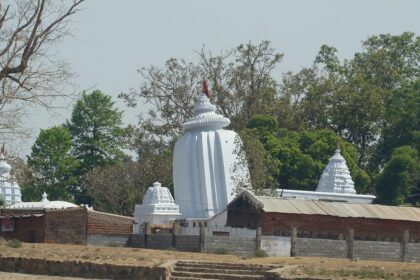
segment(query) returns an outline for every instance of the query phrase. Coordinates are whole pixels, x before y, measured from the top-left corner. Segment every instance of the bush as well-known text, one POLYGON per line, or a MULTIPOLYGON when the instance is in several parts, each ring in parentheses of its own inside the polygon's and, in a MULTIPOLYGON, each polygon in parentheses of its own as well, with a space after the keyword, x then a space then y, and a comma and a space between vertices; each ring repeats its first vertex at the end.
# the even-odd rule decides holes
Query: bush
POLYGON ((221 247, 217 248, 214 252, 215 254, 219 254, 224 255, 228 254, 228 252, 227 248, 221 247))
POLYGON ((8 241, 7 244, 9 247, 14 248, 20 248, 22 245, 20 241, 16 239, 12 239, 8 241))
POLYGON ((255 257, 260 257, 258 258, 264 257, 268 257, 268 255, 265 251, 261 249, 257 249, 255 252, 255 257))

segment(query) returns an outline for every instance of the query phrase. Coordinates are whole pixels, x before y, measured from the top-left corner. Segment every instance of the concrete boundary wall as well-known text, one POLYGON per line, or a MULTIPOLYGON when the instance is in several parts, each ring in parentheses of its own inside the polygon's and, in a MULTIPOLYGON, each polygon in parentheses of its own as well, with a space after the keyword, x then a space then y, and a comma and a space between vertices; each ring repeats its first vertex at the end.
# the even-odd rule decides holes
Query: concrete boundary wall
POLYGON ((250 237, 232 236, 205 236, 205 247, 204 252, 209 253, 224 253, 237 255, 242 256, 254 256, 256 249, 256 243, 255 238, 250 237))
POLYGON ((106 246, 115 246, 122 247, 126 246, 127 243, 129 238, 129 235, 125 234, 126 235, 116 234, 118 235, 106 234, 88 234, 87 239, 87 245, 106 246))
POLYGON ((261 236, 261 250, 265 251, 268 255, 273 256, 290 256, 291 248, 291 240, 290 236, 261 236))
POLYGON ((211 227, 207 229, 203 227, 199 227, 198 234, 187 235, 183 234, 187 232, 196 234, 197 230, 176 230, 171 234, 153 234, 141 235, 137 234, 131 235, 127 246, 154 249, 173 249, 184 251, 214 253, 222 253, 234 254, 242 256, 253 256, 257 250, 261 249, 271 256, 313 256, 339 258, 415 262, 420 262, 420 243, 410 243, 409 232, 406 230, 401 238, 402 242, 380 241, 368 241, 354 240, 354 229, 349 229, 348 234, 341 239, 336 239, 299 237, 297 228, 292 228, 291 232, 291 236, 266 236, 261 234, 261 227, 256 230, 242 229, 235 229, 228 227, 211 227))
POLYGON ((322 257, 343 258, 347 258, 347 242, 344 240, 320 239, 310 238, 298 238, 296 243, 298 255, 301 256, 313 256, 322 257))
POLYGON ((366 260, 371 259, 387 261, 403 261, 403 242, 396 242, 374 241, 360 241, 356 240, 354 243, 354 258, 358 259, 362 259, 366 260))

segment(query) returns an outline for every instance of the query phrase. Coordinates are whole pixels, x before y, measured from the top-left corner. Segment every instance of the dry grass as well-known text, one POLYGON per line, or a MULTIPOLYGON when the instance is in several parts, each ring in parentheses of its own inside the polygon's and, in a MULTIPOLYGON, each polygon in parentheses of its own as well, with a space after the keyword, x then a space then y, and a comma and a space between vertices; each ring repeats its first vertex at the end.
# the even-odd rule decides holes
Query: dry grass
POLYGON ((97 263, 107 263, 146 266, 152 266, 159 265, 169 260, 185 260, 240 263, 265 264, 275 264, 280 266, 293 265, 288 271, 290 275, 324 276, 336 279, 402 279, 406 280, 411 279, 420 279, 420 264, 410 263, 390 262, 368 261, 353 261, 342 259, 314 258, 273 257, 259 258, 242 258, 230 255, 219 255, 205 254, 171 251, 165 251, 130 248, 105 247, 70 245, 52 244, 34 244, 22 243, 22 248, 11 248, 4 244, 0 244, 0 251, 2 256, 30 257, 39 259, 62 260, 72 260, 87 261, 97 263))

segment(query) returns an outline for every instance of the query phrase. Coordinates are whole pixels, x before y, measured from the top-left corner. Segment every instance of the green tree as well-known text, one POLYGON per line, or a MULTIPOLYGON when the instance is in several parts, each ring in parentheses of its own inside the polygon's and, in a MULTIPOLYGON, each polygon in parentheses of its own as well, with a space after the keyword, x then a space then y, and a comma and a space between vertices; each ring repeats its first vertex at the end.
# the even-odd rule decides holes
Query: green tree
POLYGON ((378 36, 372 36, 362 43, 362 51, 355 54, 352 59, 340 61, 337 57, 335 48, 328 46, 322 46, 313 66, 305 69, 294 75, 289 73, 284 76, 282 90, 289 100, 294 112, 293 119, 296 124, 295 128, 320 129, 331 129, 339 133, 343 138, 357 146, 359 154, 359 164, 367 164, 374 150, 374 145, 384 130, 386 105, 396 89, 409 82, 417 80, 420 74, 418 66, 420 62, 420 38, 412 33, 407 32, 399 35, 382 34, 378 36))
POLYGON ((281 61, 283 56, 275 51, 267 40, 257 45, 251 43, 243 44, 218 56, 203 50, 199 53, 200 61, 198 65, 173 58, 167 61, 163 70, 154 66, 143 68, 139 71, 142 80, 140 89, 119 95, 126 101, 128 106, 136 106, 140 101, 150 104, 151 108, 147 115, 140 118, 139 123, 142 139, 153 142, 157 139, 167 145, 175 140, 182 131, 181 124, 187 119, 192 117, 195 100, 201 94, 203 78, 209 78, 212 92, 211 100, 215 103, 222 114, 231 119, 231 128, 239 131, 244 128, 247 122, 254 114, 263 113, 276 115, 279 110, 276 105, 278 101, 277 84, 270 74, 281 61))
POLYGON ((142 201, 143 195, 146 187, 141 187, 141 178, 143 174, 140 174, 138 170, 139 168, 138 163, 131 161, 124 161, 113 165, 109 165, 101 167, 97 167, 88 172, 84 181, 83 182, 83 188, 87 190, 87 194, 91 197, 93 197, 93 206, 96 210, 128 216, 133 216, 134 205, 142 201))
POLYGON ((379 142, 374 164, 381 166, 389 159, 393 150, 398 147, 406 145, 410 146, 420 152, 420 79, 414 82, 403 86, 393 92, 386 105, 385 120, 384 129, 379 142))
POLYGON ((380 173, 376 182, 376 191, 380 202, 385 204, 396 205, 407 203, 417 204, 420 200, 420 164, 419 153, 414 149, 408 146, 402 146, 394 150, 389 160, 385 165, 383 171, 380 173))
MULTIPOLYGON (((260 168, 268 173, 262 178, 274 178, 275 183, 268 184, 274 187, 278 186, 289 189, 315 190, 317 184, 322 172, 336 148, 337 135, 331 130, 303 131, 292 131, 285 129, 274 129, 274 118, 267 116, 256 116, 249 121, 248 126, 247 133, 252 135, 248 144, 248 140, 244 141, 245 146, 251 144, 251 148, 245 151, 251 150, 252 159, 249 159, 249 162, 255 161, 260 162, 265 159, 270 161, 271 165, 258 166, 257 170, 253 170, 256 166, 250 165, 251 176, 253 187, 259 188, 260 181, 254 179, 262 177, 260 176, 254 177, 261 173, 260 168), (264 147, 264 151, 256 155, 252 150, 253 146, 259 147, 254 143, 257 141, 264 147)), ((349 143, 342 141, 341 146, 342 154, 346 159, 348 165, 355 182, 356 189, 360 192, 364 193, 372 191, 370 179, 367 173, 357 165, 357 153, 353 146, 349 143)), ((267 189, 267 184, 262 186, 267 189)))
POLYGON ((86 173, 94 168, 117 162, 125 157, 122 149, 124 142, 125 130, 122 126, 122 112, 115 108, 110 96, 106 95, 99 90, 95 90, 89 94, 84 92, 81 99, 74 106, 71 118, 65 125, 71 133, 73 146, 72 153, 80 162, 79 174, 82 178, 86 173))
POLYGON ((32 148, 30 156, 28 156, 28 164, 30 169, 32 178, 22 187, 23 198, 28 201, 38 201, 44 191, 48 193, 50 199, 72 201, 77 187, 78 182, 75 176, 75 173, 79 166, 79 162, 70 154, 72 144, 71 139, 71 135, 66 128, 60 126, 57 126, 41 131, 32 148))

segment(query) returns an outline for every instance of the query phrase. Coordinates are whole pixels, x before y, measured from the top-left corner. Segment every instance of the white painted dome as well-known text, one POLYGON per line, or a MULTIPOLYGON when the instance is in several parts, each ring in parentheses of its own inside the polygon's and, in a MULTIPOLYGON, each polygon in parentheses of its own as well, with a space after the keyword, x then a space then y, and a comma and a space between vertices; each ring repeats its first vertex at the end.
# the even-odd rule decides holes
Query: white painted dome
POLYGON ((49 201, 47 197, 47 194, 44 192, 42 196, 42 200, 38 202, 22 202, 14 204, 8 207, 8 208, 13 209, 29 209, 34 210, 53 209, 62 209, 75 208, 80 207, 77 205, 69 202, 63 201, 49 201))
POLYGON ((174 203, 174 200, 168 188, 160 186, 162 184, 158 182, 154 182, 152 187, 149 187, 144 197, 143 201, 143 205, 168 204, 174 203))
POLYGON ((323 172, 319 181, 318 186, 316 190, 318 192, 343 193, 350 194, 354 194, 356 193, 353 181, 345 159, 341 156, 339 148, 335 152, 334 156, 331 157, 328 164, 325 168, 323 172))
POLYGON ((16 180, 14 177, 10 175, 11 167, 6 161, 3 153, 0 153, 0 194, 4 199, 7 206, 12 204, 21 202, 21 192, 16 180))
POLYGON ((139 213, 156 214, 156 213, 163 214, 172 214, 179 215, 179 206, 175 204, 173 197, 168 188, 161 186, 161 183, 155 182, 152 187, 149 187, 145 194, 143 201, 143 204, 135 206, 135 213, 139 213))

